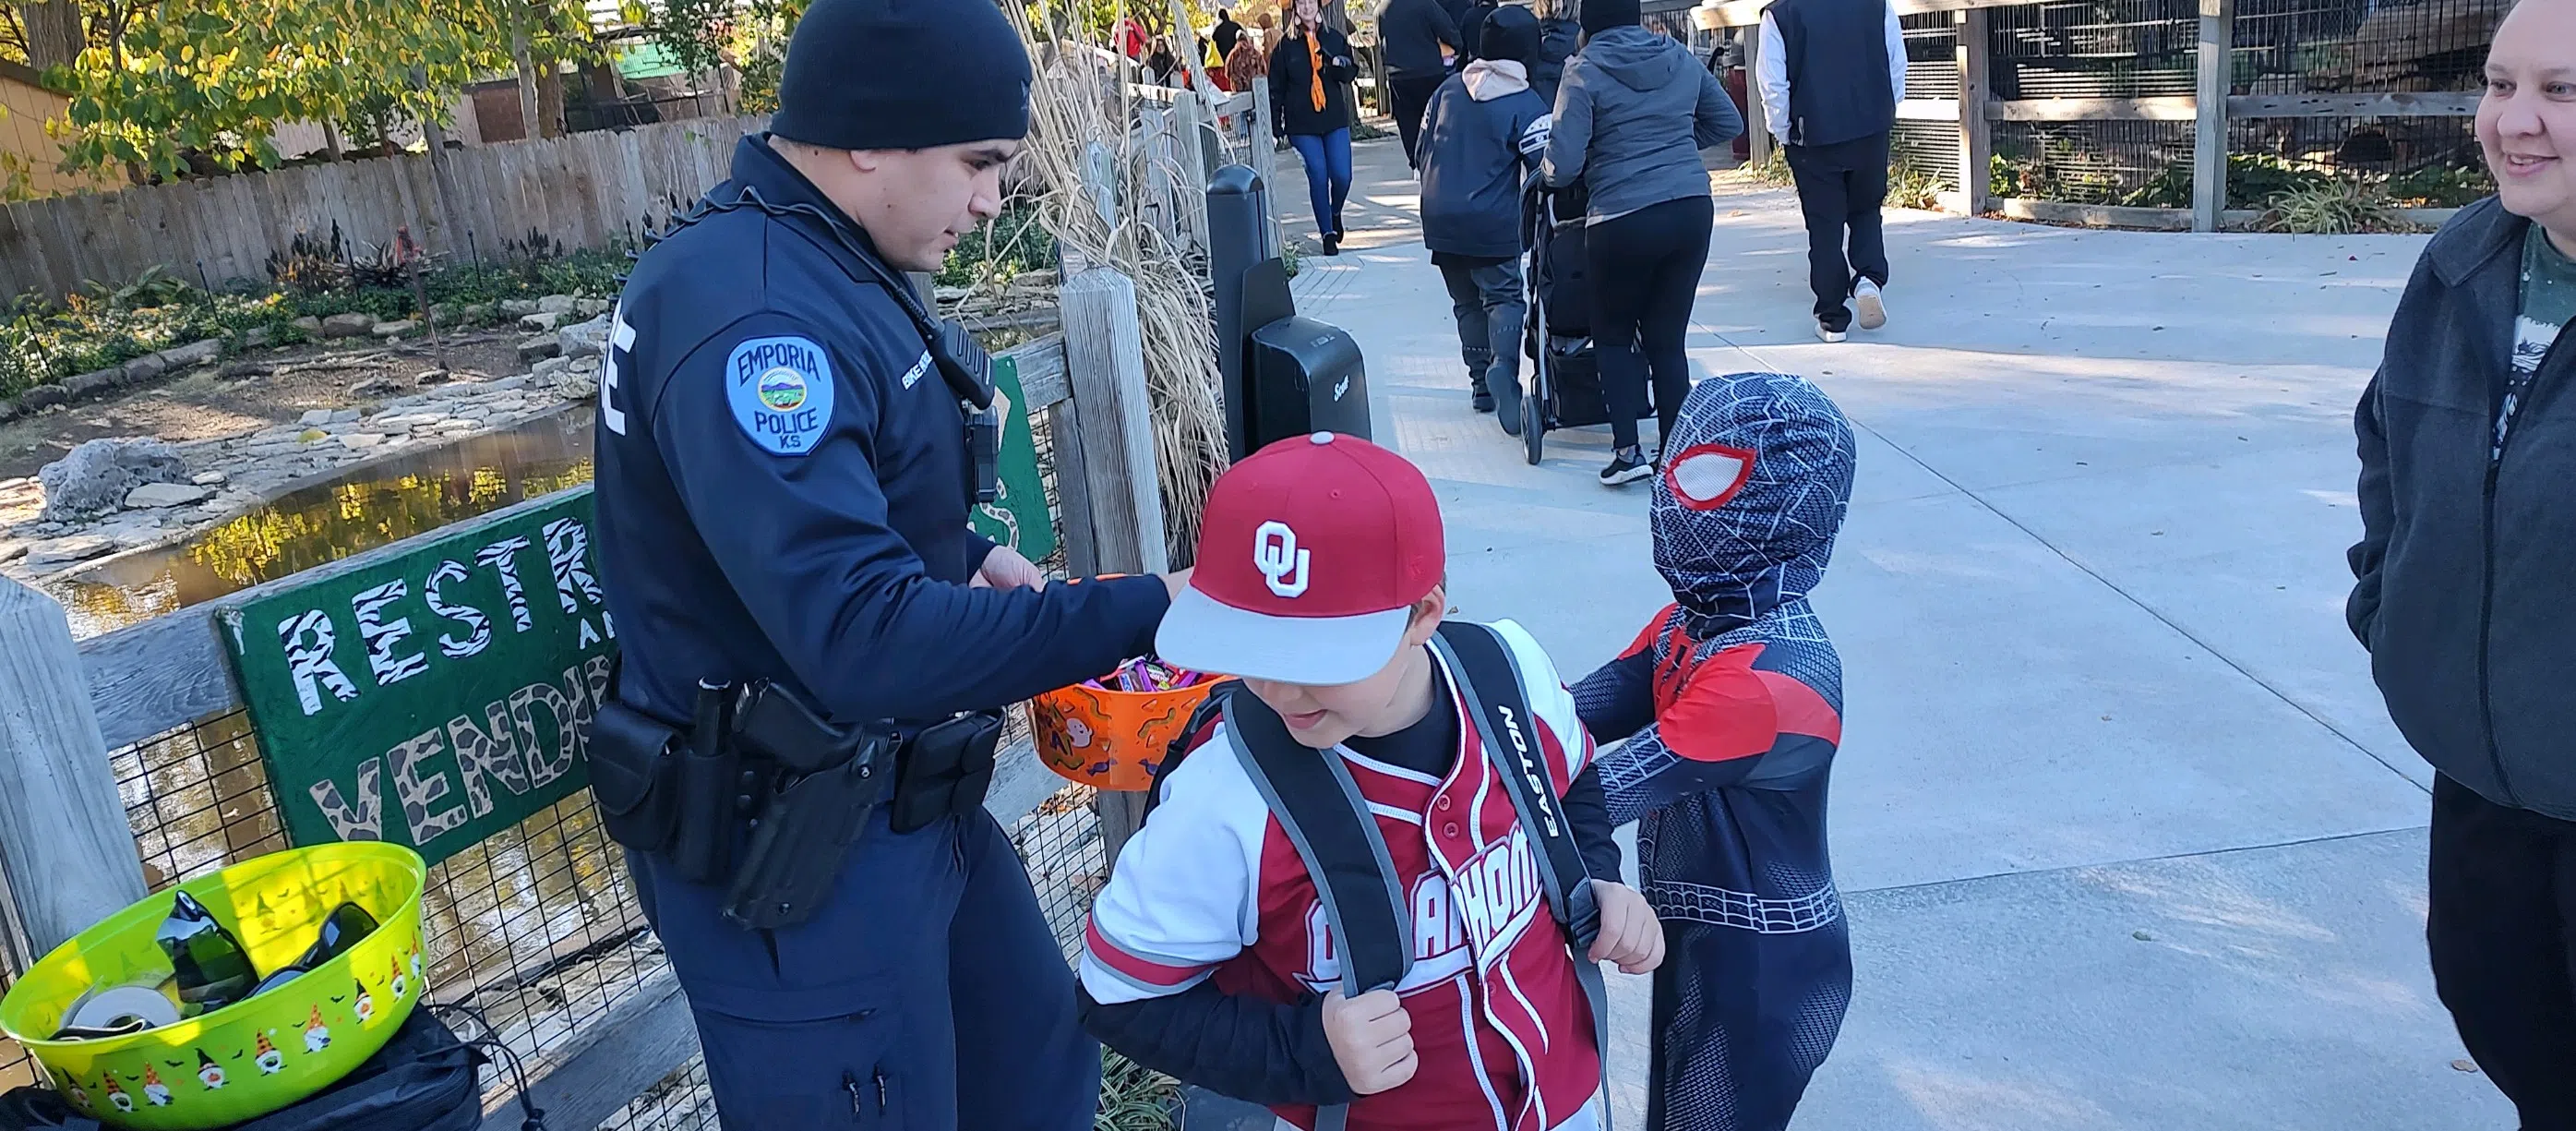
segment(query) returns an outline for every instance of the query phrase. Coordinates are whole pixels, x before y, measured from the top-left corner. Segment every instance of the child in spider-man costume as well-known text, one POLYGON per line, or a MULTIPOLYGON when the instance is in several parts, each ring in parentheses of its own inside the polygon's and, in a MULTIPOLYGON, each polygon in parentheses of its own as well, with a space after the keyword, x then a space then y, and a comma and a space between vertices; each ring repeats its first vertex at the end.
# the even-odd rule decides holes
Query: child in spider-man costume
POLYGON ((1848 938, 1828 859, 1825 819, 1829 763, 1840 738, 1841 672, 1838 658, 1806 596, 1821 579, 1847 505, 1854 469, 1853 431, 1831 400, 1801 377, 1750 372, 1703 381, 1688 394, 1665 451, 1650 510, 1656 563, 1676 596, 1625 653, 1574 687, 1581 719, 1599 742, 1627 741, 1599 761, 1614 821, 1637 820, 1642 888, 1669 932, 1668 959, 1654 976, 1649 1131, 1771 1131, 1785 1126, 1814 1071, 1832 1048, 1848 1001, 1852 973, 1848 938))

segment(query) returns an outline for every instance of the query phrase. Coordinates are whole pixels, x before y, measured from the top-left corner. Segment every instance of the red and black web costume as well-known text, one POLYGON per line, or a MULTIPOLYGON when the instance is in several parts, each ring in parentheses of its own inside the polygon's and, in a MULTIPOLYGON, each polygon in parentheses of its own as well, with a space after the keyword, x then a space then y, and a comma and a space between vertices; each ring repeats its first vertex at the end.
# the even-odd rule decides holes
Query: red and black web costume
POLYGON ((1686 398, 1656 483, 1651 512, 1656 563, 1677 599, 1646 626, 1626 653, 1575 685, 1579 714, 1598 742, 1626 741, 1598 760, 1614 822, 1637 821, 1642 888, 1666 926, 1671 950, 1654 977, 1649 1131, 1772 1131, 1786 1126, 1810 1078, 1833 1046, 1850 995, 1851 953, 1826 846, 1826 784, 1841 728, 1841 664, 1806 595, 1821 579, 1848 502, 1854 467, 1854 437, 1843 415, 1820 390, 1796 376, 1750 372, 1701 381, 1686 398))

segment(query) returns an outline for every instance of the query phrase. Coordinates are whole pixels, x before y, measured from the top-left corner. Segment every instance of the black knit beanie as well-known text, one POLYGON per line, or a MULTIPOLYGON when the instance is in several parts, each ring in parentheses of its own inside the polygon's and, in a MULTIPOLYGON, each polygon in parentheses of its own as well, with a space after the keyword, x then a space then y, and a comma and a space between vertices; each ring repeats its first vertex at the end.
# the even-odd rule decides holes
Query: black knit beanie
POLYGON ((1580 26, 1586 35, 1596 35, 1603 31, 1622 26, 1639 26, 1642 21, 1640 0, 1583 0, 1580 18, 1580 26))
POLYGON ((826 148, 844 150, 915 150, 982 141, 1025 138, 1029 128, 1030 63, 1019 35, 993 0, 815 0, 792 33, 770 129, 777 137, 826 148))
POLYGON ((1516 5, 1506 5, 1495 8, 1484 20, 1476 53, 1479 58, 1527 63, 1537 55, 1541 37, 1536 17, 1527 9, 1516 5))

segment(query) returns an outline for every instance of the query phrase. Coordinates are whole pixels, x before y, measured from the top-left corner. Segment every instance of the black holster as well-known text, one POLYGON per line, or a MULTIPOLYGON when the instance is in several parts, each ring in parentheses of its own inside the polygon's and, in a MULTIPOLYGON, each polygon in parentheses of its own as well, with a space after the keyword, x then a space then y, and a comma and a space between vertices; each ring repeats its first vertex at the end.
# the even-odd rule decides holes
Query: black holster
POLYGON ((906 745, 900 765, 900 775, 890 814, 890 825, 896 833, 910 833, 949 816, 966 814, 981 806, 992 782, 995 750, 1004 727, 1001 711, 981 711, 960 715, 924 729, 906 745))
POLYGON ((750 815, 747 843, 728 890, 724 913, 738 924, 751 929, 775 929, 804 921, 829 894, 854 845, 868 825, 895 760, 896 743, 891 727, 846 727, 829 722, 800 700, 771 684, 757 683, 747 686, 735 709, 731 744, 742 757, 765 768, 741 799, 750 815))
POLYGON ((700 684, 694 722, 679 759, 678 819, 675 840, 670 853, 679 875, 688 883, 704 885, 724 883, 731 875, 733 841, 738 830, 741 799, 745 793, 740 760, 733 744, 726 740, 731 711, 729 686, 700 684))
POLYGON ((681 742, 677 731, 613 698, 595 711, 585 743, 592 792, 606 832, 614 842, 637 851, 656 852, 666 849, 676 837, 680 791, 681 742))

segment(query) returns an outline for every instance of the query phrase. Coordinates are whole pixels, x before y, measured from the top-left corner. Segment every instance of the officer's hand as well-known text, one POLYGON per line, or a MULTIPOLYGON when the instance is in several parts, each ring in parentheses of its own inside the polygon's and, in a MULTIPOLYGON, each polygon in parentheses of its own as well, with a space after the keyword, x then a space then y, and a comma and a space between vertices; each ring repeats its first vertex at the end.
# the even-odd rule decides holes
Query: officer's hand
POLYGON ((1622 884, 1595 879, 1591 881, 1600 915, 1600 930, 1588 955, 1594 961, 1615 962, 1625 974, 1642 974, 1656 969, 1665 955, 1665 939, 1658 917, 1641 893, 1622 884))
POLYGON ((1328 993, 1322 1004, 1326 1035, 1347 1083, 1358 1096, 1387 1091, 1411 1080, 1420 1065, 1410 1033, 1410 1018, 1393 990, 1371 991, 1356 999, 1345 999, 1338 989, 1328 993))
POLYGON ((976 575, 970 582, 970 587, 987 587, 1004 590, 1019 588, 1043 590, 1047 580, 1043 572, 1021 554, 1010 547, 997 545, 984 562, 976 575))
POLYGON ((1169 598, 1176 600, 1187 586, 1194 571, 1194 566, 1163 575, 1169 598))

